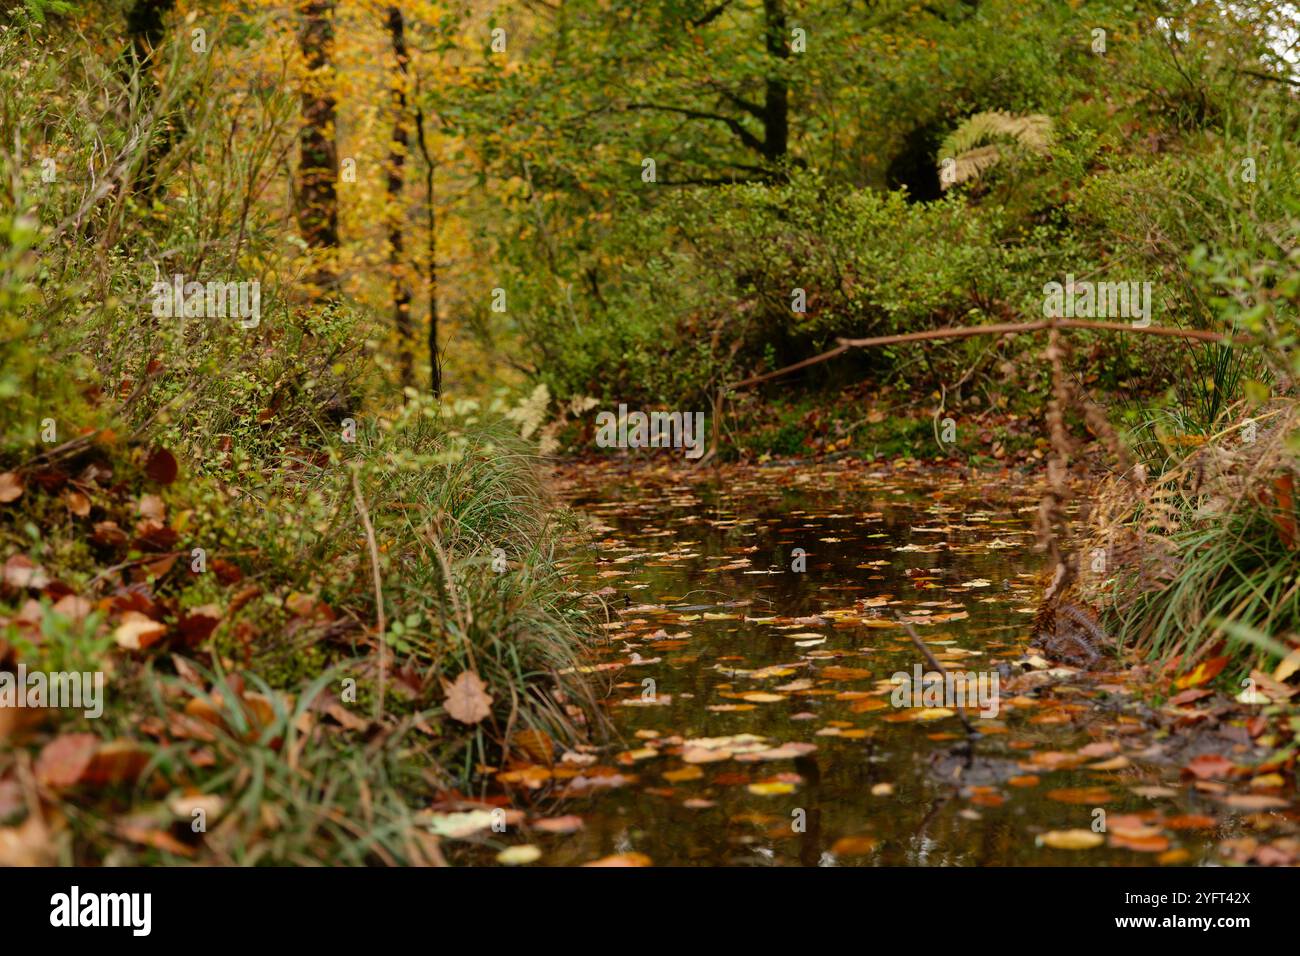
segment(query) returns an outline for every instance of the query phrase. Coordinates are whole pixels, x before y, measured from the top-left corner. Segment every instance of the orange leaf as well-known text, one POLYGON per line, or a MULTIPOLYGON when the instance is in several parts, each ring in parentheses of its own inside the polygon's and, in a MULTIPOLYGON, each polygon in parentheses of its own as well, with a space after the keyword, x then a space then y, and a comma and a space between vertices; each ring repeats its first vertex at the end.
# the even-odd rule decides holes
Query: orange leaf
POLYGON ((1219 674, 1227 664, 1229 659, 1227 656, 1223 656, 1209 659, 1200 663, 1188 674, 1175 680, 1175 687, 1182 690, 1194 687, 1207 683, 1219 674))
POLYGON ((634 852, 609 856, 583 864, 584 867, 648 867, 652 865, 651 859, 644 854, 634 852))

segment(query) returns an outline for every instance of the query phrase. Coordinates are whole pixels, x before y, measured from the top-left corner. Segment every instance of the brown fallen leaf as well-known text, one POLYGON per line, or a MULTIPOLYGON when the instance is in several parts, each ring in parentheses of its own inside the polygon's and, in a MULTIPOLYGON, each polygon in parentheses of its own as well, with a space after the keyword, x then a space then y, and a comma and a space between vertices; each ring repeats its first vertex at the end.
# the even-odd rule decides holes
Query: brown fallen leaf
POLYGON ((464 671, 451 683, 443 682, 446 699, 443 706, 450 717, 466 724, 477 724, 490 715, 493 698, 486 690, 486 685, 478 675, 471 671, 464 671))
POLYGON ((94 752, 90 761, 81 776, 80 781, 92 785, 107 785, 135 781, 148 763, 151 755, 135 742, 130 740, 113 740, 100 745, 94 752))
POLYGON ((1098 771, 1115 771, 1128 768, 1131 764, 1127 757, 1120 755, 1105 761, 1101 761, 1087 765, 1087 769, 1098 771))
POLYGON ((0 476, 0 504, 6 504, 17 500, 24 493, 24 486, 18 475, 14 472, 2 472, 0 476))
POLYGON ((537 789, 552 778, 552 771, 545 767, 534 765, 504 772, 497 774, 497 781, 508 784, 521 784, 530 789, 537 789))
POLYGON ((88 599, 72 594, 67 594, 61 598, 53 605, 52 610, 56 613, 75 621, 80 621, 87 617, 93 609, 93 605, 88 599))
POLYGON ((122 838, 131 842, 161 850, 168 853, 189 858, 194 857, 196 852, 194 848, 182 843, 166 831, 153 828, 125 824, 118 826, 117 831, 122 838))
POLYGON ((166 626, 137 611, 127 611, 122 617, 122 621, 114 632, 114 641, 120 647, 130 650, 141 650, 157 642, 166 632, 166 626))
POLYGON ((1046 795, 1050 799, 1060 802, 1077 805, 1096 805, 1109 802, 1112 798, 1110 791, 1104 787, 1082 787, 1078 788, 1066 788, 1049 791, 1046 795))
POLYGON ((697 766, 692 765, 677 770, 669 771, 665 771, 662 775, 665 779, 673 783, 684 782, 700 779, 704 776, 703 771, 697 766))
POLYGON ((1213 695, 1213 691, 1202 688, 1190 688, 1170 698, 1168 702, 1171 706, 1178 707, 1184 707, 1196 701, 1213 695))
POLYGON ((5 583, 17 589, 42 589, 49 583, 48 577, 41 566, 34 564, 26 555, 16 554, 8 558, 3 567, 2 578, 5 583))
MULTIPOLYGON (((552 738, 543 731, 528 728, 514 733, 510 741, 511 747, 516 747, 537 763, 549 765, 555 762, 555 744, 552 738)), ((593 756, 592 762, 596 761, 593 756)))
POLYGON ((1273 679, 1279 682, 1285 682, 1292 676, 1300 671, 1300 648, 1295 648, 1289 652, 1285 658, 1279 663, 1273 674, 1273 679))
POLYGON ((1282 798, 1259 794, 1236 794, 1224 798, 1223 802, 1228 806, 1238 809, 1254 811, 1273 809, 1281 809, 1289 806, 1288 801, 1282 798))
POLYGON ((1164 822, 1164 826, 1172 830, 1186 830, 1213 829, 1218 825, 1214 817, 1202 814, 1186 814, 1167 818, 1164 822))
POLYGON ((221 608, 214 603, 193 608, 181 617, 177 624, 177 629, 182 643, 188 647, 195 647, 210 636, 221 621, 221 608))
POLYGON ((30 814, 21 824, 11 827, 0 827, 0 866, 18 867, 53 866, 57 860, 57 851, 49 828, 38 814, 30 814))
POLYGON ((1231 777, 1237 766, 1231 761, 1221 755, 1211 754, 1205 754, 1192 759, 1183 770, 1184 776, 1191 776, 1201 780, 1231 777))
POLYGON ((116 548, 126 544, 128 539, 126 534, 115 521, 105 520, 94 524, 91 537, 93 542, 102 547, 109 548, 116 548))
POLYGON ((99 746, 99 738, 93 734, 85 733, 63 734, 44 746, 35 764, 35 774, 38 781, 46 786, 54 788, 65 788, 73 786, 80 781, 88 768, 99 746))
POLYGON ((161 497, 153 494, 144 494, 137 503, 137 511, 144 518, 159 522, 165 521, 166 507, 161 497))
POLYGON ((77 517, 86 517, 90 514, 91 506, 91 502, 88 496, 82 492, 74 489, 68 491, 65 495, 65 502, 70 512, 77 517))

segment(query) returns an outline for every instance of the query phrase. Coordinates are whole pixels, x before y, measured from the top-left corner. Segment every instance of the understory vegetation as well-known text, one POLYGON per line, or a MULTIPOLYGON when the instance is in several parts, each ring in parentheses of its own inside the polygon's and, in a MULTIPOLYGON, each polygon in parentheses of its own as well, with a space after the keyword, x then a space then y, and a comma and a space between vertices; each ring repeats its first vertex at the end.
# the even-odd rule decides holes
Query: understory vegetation
POLYGON ((183 141, 159 161, 159 131, 138 128, 148 74, 104 36, 78 36, 74 23, 0 25, 3 201, 0 207, 0 390, 5 408, 0 444, 0 667, 105 675, 101 714, 42 706, 0 709, 0 863, 135 863, 185 859, 217 863, 437 863, 443 858, 429 824, 430 794, 475 793, 482 770, 522 746, 541 752, 591 739, 600 729, 589 680, 577 673, 593 624, 561 578, 556 549, 568 521, 544 493, 526 406, 400 393, 382 362, 387 320, 361 301, 302 293, 303 251, 267 192, 284 172, 261 164, 298 134, 291 99, 271 86, 224 130, 201 110, 215 105, 210 64, 176 65, 153 109, 185 123, 183 141), (260 280, 260 317, 158 316, 154 280, 202 276, 214 260, 231 276, 260 280), (112 162, 80 170, 64 158, 89 147, 112 162), (44 180, 41 153, 59 160, 44 180))

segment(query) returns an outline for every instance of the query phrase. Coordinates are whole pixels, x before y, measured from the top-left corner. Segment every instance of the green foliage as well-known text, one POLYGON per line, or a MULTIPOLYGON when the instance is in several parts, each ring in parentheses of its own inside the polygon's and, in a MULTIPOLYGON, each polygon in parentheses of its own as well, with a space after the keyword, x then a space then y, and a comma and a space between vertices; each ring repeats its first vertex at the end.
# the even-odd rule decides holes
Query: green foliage
MULTIPOLYGON (((1264 0, 1223 11, 1201 4, 990 2, 876 5, 866 12, 833 4, 566 4, 566 15, 530 34, 528 55, 516 71, 492 67, 482 86, 447 107, 482 135, 485 177, 507 185, 505 206, 482 211, 502 228, 484 227, 482 248, 494 264, 483 284, 508 288, 511 306, 503 318, 481 306, 474 325, 487 337, 513 336, 532 356, 526 368, 562 398, 578 393, 673 404, 699 403, 722 383, 809 357, 841 337, 911 331, 947 324, 1041 318, 1042 285, 1066 276, 1151 282, 1162 324, 1222 325, 1212 302, 1225 280, 1193 279, 1193 259, 1237 256, 1234 272, 1255 254, 1265 231, 1280 252, 1283 222, 1267 206, 1282 198, 1296 111, 1275 38, 1287 8, 1264 0), (1246 150, 1259 146, 1261 191, 1211 196, 1246 150), (788 147, 777 157, 764 151, 772 89, 788 93, 788 147), (778 56, 766 43, 765 24, 783 15, 785 28, 804 27, 811 53, 796 53, 791 36, 778 56), (944 195, 935 163, 962 156, 960 195, 944 195), (794 289, 806 290, 808 311, 791 311, 794 289), (656 160, 655 181, 641 178, 645 158, 656 160), (1264 146, 1275 154, 1264 184, 1264 146)), ((1094 346, 1120 396, 1175 388, 1179 403, 1212 420, 1271 359, 1111 336, 1094 346)), ((951 347, 940 345, 918 381, 913 349, 873 354, 867 367, 884 375, 907 368, 919 389, 935 389, 951 347)), ((1250 283, 1257 292, 1277 288, 1281 278, 1250 283)))

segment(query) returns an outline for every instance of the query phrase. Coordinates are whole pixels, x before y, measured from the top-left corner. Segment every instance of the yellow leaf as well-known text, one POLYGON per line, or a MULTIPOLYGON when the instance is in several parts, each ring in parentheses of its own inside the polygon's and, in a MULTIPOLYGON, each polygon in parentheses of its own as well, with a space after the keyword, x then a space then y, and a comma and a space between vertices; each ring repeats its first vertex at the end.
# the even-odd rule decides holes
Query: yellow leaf
POLYGON ((1086 829, 1070 829, 1066 830, 1050 831, 1039 836, 1037 842, 1041 845, 1045 845, 1056 849, 1077 850, 1092 849, 1102 844, 1104 840, 1102 835, 1086 829))
POLYGON ((532 863, 541 858, 542 852, 538 847, 528 844, 524 844, 506 848, 497 854, 497 861, 505 865, 520 865, 532 863))
POLYGON ((1300 648, 1296 648, 1289 653, 1278 665, 1273 675, 1274 680, 1281 682, 1285 681, 1300 670, 1300 648))
POLYGON ((703 771, 697 766, 692 765, 673 771, 667 771, 663 773, 663 777, 667 780, 674 783, 683 782, 699 779, 703 777, 703 771))
POLYGON ((749 784, 747 789, 751 793, 757 795, 780 795, 793 793, 795 790, 794 784, 778 781, 772 782, 762 782, 749 784))

